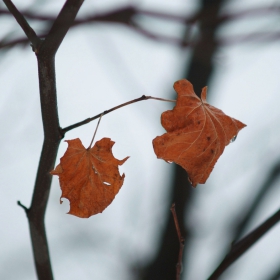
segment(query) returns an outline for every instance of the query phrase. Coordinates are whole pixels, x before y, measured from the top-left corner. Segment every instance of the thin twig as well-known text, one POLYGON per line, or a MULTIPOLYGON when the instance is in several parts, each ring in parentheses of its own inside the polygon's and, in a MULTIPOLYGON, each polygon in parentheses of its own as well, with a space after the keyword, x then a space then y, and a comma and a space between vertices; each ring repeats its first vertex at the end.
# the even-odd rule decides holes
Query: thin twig
POLYGON ((267 232, 275 225, 280 221, 280 209, 258 227, 242 239, 236 243, 233 244, 229 253, 228 253, 220 264, 208 279, 209 280, 213 280, 218 279, 219 276, 235 261, 254 244, 267 232))
POLYGON ((75 128, 79 127, 88 123, 98 118, 120 108, 137 102, 145 100, 151 99, 169 102, 176 102, 176 100, 172 100, 148 96, 146 96, 144 95, 139 98, 129 101, 114 107, 108 110, 105 110, 104 112, 97 115, 93 117, 89 118, 69 126, 62 129, 61 128, 62 133, 65 133, 75 128))
POLYGON ((183 268, 182 261, 183 257, 184 241, 185 241, 184 238, 181 233, 179 224, 175 208, 175 203, 173 203, 170 209, 172 213, 176 229, 180 245, 180 248, 178 257, 178 261, 176 267, 176 280, 180 280, 180 276, 183 268))

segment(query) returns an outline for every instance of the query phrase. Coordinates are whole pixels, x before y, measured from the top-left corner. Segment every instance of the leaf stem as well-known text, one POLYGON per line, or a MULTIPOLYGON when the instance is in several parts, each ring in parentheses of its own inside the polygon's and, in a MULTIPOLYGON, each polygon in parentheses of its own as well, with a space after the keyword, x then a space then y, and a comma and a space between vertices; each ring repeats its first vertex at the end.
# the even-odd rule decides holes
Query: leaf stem
POLYGON ((103 115, 103 113, 101 114, 96 127, 95 131, 90 144, 88 148, 87 149, 88 151, 91 147, 97 132, 101 119, 103 115))
POLYGON ((151 99, 162 101, 171 102, 176 102, 176 100, 172 100, 161 98, 154 97, 152 96, 147 96, 143 95, 139 98, 137 98, 124 103, 114 107, 108 110, 105 110, 104 112, 97 115, 93 117, 85 119, 86 120, 81 121, 69 126, 62 129, 61 132, 64 134, 69 131, 76 128, 86 124, 100 117, 118 109, 131 104, 141 101, 151 99))

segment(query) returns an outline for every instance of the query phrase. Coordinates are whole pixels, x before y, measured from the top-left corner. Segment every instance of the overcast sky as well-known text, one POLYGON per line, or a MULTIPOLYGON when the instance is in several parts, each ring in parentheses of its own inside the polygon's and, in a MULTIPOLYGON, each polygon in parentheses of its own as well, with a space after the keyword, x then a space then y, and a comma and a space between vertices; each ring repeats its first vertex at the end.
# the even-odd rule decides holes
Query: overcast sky
MULTIPOLYGON (((165 132, 160 123, 160 113, 173 107, 171 103, 149 100, 128 106, 104 116, 97 133, 96 140, 107 136, 114 141, 113 153, 117 159, 131 156, 119 169, 126 175, 124 185, 111 205, 102 213, 87 219, 82 219, 66 214, 69 209, 69 202, 63 198, 63 204, 58 204, 61 193, 57 177, 54 177, 46 215, 46 225, 53 269, 55 279, 67 279, 130 280, 131 276, 128 267, 132 265, 143 264, 151 258, 157 245, 158 232, 163 226, 169 187, 172 179, 172 166, 156 158, 152 146, 152 139, 165 132)), ((205 185, 199 185, 195 190, 198 194, 192 209, 192 218, 188 220, 194 231, 191 254, 185 264, 189 272, 184 279, 203 280, 210 275, 229 245, 226 235, 231 217, 239 218, 243 205, 254 199, 254 191, 265 179, 266 173, 280 157, 279 104, 280 100, 279 89, 280 42, 264 40, 222 46, 214 58, 215 72, 212 80, 208 87, 209 103, 221 109, 227 114, 247 124, 235 141, 226 148, 205 185)), ((144 94, 164 98, 174 98, 173 83, 181 78, 190 53, 173 45, 152 41, 121 25, 97 24, 71 29, 65 38, 56 56, 56 68, 59 116, 62 128, 144 94)), ((43 139, 36 58, 30 47, 1 52, 0 61, 1 173, 1 232, 0 278, 29 280, 36 279, 27 220, 24 211, 16 205, 17 199, 29 208, 43 139)), ((226 276, 227 280, 245 279, 250 280, 263 280, 268 270, 276 268, 278 264, 274 260, 280 258, 279 241, 280 228, 278 224, 261 241, 234 264, 226 276)), ((124 1, 112 0, 108 1, 86 1, 79 12, 79 16, 131 3, 137 4, 143 8, 169 12, 181 15, 192 14, 197 8, 196 1, 124 1)), ((254 17, 249 20, 242 19, 228 24, 220 30, 218 35, 221 39, 248 32, 277 30, 278 20, 276 15, 254 17)), ((255 227, 279 208, 280 189, 275 187, 261 208, 248 231, 255 227)), ((65 134, 65 140, 80 138, 85 146, 89 145, 96 125, 96 121, 65 134)), ((223 12, 233 12, 248 8, 279 3, 279 1, 229 1, 223 12)), ((23 34, 14 19, 3 16, 0 20, 1 38, 11 31, 16 36, 23 34)), ((162 22, 151 22, 147 20, 143 23, 178 36, 182 33, 182 25, 166 25, 162 22)), ((58 13, 64 1, 50 1, 50 3, 34 6, 40 14, 58 13)), ((19 9, 29 8, 32 1, 13 1, 19 9)), ((67 148, 67 144, 62 142, 58 152, 57 163, 67 148)))

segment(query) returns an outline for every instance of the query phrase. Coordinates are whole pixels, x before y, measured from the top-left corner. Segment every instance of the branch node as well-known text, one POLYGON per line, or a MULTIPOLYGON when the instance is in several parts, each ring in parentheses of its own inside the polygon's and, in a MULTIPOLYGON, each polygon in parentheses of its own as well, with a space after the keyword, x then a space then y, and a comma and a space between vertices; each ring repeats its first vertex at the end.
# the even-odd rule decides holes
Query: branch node
POLYGON ((17 201, 17 204, 24 209, 25 213, 28 214, 29 210, 28 208, 19 201, 17 201))
POLYGON ((63 139, 65 135, 65 131, 60 127, 58 129, 59 131, 60 139, 63 139))
POLYGON ((38 55, 41 47, 44 40, 45 39, 40 39, 39 37, 38 43, 37 41, 36 45, 32 44, 30 44, 31 47, 33 52, 37 55, 38 55))

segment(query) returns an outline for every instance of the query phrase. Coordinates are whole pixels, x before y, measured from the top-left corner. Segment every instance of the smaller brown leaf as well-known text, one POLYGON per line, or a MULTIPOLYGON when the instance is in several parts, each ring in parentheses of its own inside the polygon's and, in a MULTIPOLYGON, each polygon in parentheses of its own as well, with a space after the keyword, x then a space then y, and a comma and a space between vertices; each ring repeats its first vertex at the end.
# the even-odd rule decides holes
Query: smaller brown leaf
POLYGON ((123 184, 125 176, 119 174, 118 166, 123 164, 129 157, 119 160, 114 157, 112 153, 112 147, 115 143, 109 138, 104 138, 96 142, 92 148, 86 149, 78 138, 71 140, 66 140, 68 147, 64 155, 55 169, 50 172, 53 175, 58 175, 62 193, 61 198, 67 198, 70 202, 70 211, 67 213, 83 218, 87 218, 91 216, 102 212, 113 200, 123 184))

